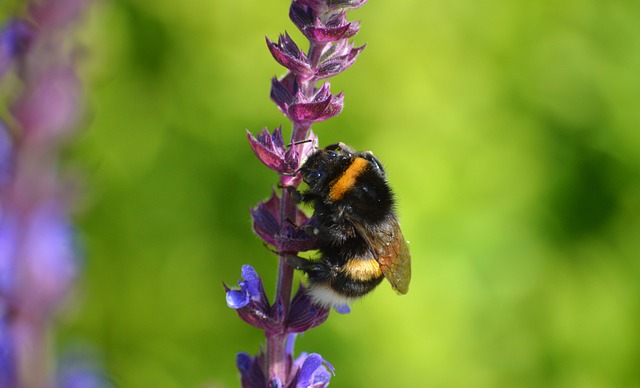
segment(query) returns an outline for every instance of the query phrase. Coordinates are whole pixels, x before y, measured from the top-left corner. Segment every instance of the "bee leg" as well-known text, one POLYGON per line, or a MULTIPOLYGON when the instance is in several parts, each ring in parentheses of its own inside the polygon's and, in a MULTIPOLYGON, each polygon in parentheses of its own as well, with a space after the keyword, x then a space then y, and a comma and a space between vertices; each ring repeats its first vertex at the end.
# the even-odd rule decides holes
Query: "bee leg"
POLYGON ((317 272, 323 269, 325 267, 321 263, 309 260, 296 255, 286 255, 286 260, 288 264, 295 269, 300 270, 306 273, 310 273, 317 272))

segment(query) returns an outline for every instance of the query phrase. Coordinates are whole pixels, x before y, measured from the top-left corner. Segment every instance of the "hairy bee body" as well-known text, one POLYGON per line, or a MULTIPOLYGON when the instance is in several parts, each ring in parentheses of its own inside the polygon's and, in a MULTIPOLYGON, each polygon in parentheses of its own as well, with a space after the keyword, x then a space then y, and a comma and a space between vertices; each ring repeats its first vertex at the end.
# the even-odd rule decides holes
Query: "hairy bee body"
POLYGON ((341 143, 315 151, 299 170, 303 179, 310 188, 299 196, 301 202, 312 203, 314 208, 314 222, 310 228, 312 233, 318 238, 320 256, 319 260, 308 260, 296 257, 289 262, 308 275, 309 283, 308 291, 315 303, 326 307, 344 305, 370 292, 386 277, 396 291, 403 294, 407 292, 410 279, 410 256, 407 245, 402 235, 394 208, 395 204, 392 192, 386 180, 386 176, 381 164, 371 152, 356 152, 341 143))

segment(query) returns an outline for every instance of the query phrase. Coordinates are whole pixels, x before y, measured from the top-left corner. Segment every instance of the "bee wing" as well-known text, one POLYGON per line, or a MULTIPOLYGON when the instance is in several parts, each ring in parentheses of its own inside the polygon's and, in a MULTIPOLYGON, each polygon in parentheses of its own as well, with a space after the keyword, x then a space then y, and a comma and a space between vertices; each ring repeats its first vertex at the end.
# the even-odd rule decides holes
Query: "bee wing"
POLYGON ((369 230, 360 223, 354 223, 355 227, 367 241, 375 258, 380 265, 382 271, 385 277, 396 291, 401 294, 407 294, 411 276, 411 259, 408 245, 403 236, 397 220, 395 218, 380 229, 373 231, 369 230))

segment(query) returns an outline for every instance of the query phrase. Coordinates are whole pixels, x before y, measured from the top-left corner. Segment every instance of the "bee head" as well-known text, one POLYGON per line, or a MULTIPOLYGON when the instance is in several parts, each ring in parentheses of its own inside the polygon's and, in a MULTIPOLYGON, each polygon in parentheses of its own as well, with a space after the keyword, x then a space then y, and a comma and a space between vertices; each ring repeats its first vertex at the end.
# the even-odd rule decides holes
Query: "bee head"
POLYGON ((351 157, 332 150, 320 149, 310 156, 300 170, 303 180, 311 187, 319 187, 325 185, 338 173, 342 170, 342 166, 346 166, 350 163, 351 157))

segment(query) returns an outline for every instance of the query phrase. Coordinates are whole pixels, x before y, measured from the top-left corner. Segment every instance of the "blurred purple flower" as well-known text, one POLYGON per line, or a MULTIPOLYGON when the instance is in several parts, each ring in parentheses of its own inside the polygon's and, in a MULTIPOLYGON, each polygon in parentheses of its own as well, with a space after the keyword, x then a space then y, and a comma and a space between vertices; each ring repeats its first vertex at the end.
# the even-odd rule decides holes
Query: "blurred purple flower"
MULTIPOLYGON (((58 168, 62 143, 75 127, 81 109, 80 82, 74 69, 75 46, 67 41, 64 26, 77 20, 84 7, 91 0, 28 0, 19 8, 25 12, 24 20, 10 19, 0 31, 0 76, 11 70, 20 82, 11 90, 6 102, 5 116, 10 116, 11 133, 4 122, 0 122, 0 387, 38 386, 56 379, 49 375, 48 362, 39 362, 48 357, 49 346, 47 333, 51 330, 53 313, 72 286, 78 272, 77 251, 68 213, 68 194, 58 168), (8 362, 12 362, 14 372, 7 371, 8 362)), ((58 381, 59 387, 92 387, 104 386, 91 383, 90 374, 77 371, 58 381)))
POLYGON ((9 68, 15 59, 23 55, 29 47, 33 37, 33 29, 24 21, 13 19, 6 23, 4 27, 0 32, 0 76, 2 76, 9 68))
POLYGON ((77 349, 72 352, 67 351, 62 355, 62 359, 56 375, 56 388, 108 388, 115 387, 115 384, 106 376, 92 351, 85 349, 77 349))
MULTIPOLYGON (((9 135, 8 130, 4 122, 0 119, 0 189, 7 185, 11 178, 11 171, 13 163, 13 142, 9 135)), ((0 218, 1 216, 1 207, 0 209, 0 218)))
POLYGON ((91 0, 52 0, 48 1, 30 2, 30 14, 33 20, 43 29, 55 29, 63 27, 72 22, 77 20, 91 0))
POLYGON ((74 71, 70 68, 59 68, 50 70, 40 75, 38 79, 32 81, 11 109, 14 117, 20 124, 23 130, 27 133, 48 138, 57 138, 73 129, 77 121, 81 105, 79 81, 74 71))
POLYGON ((17 379, 16 349, 15 347, 14 338, 11 333, 9 325, 7 322, 7 316, 8 314, 7 307, 3 302, 0 296, 0 387, 14 388, 18 386, 17 379))
POLYGON ((2 204, 0 201, 0 305, 3 301, 6 303, 15 298, 16 266, 17 266, 16 253, 17 232, 14 218, 7 210, 2 208, 2 204))
POLYGON ((24 287, 23 292, 24 303, 43 313, 53 310, 66 294, 77 274, 77 266, 76 251, 73 240, 74 236, 73 231, 60 206, 54 203, 45 203, 38 207, 32 214, 24 231, 24 240, 18 249, 25 278, 21 279, 20 287, 24 287))

